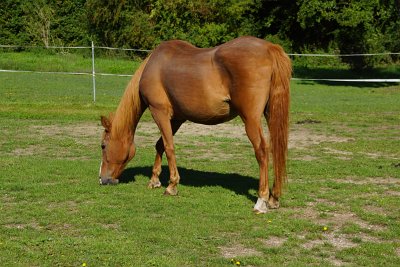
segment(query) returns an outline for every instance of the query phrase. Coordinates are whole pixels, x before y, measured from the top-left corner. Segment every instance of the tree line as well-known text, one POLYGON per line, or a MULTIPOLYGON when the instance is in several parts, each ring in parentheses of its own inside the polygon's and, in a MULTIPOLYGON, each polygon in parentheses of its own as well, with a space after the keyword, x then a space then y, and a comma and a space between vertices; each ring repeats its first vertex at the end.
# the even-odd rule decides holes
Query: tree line
MULTIPOLYGON (((0 5, 0 44, 24 45, 65 46, 88 45, 92 39, 97 45, 128 48, 152 49, 162 41, 172 39, 183 39, 201 47, 211 47, 243 35, 252 35, 283 45, 287 52, 298 53, 320 52, 337 54, 400 52, 400 0, 220 0, 53 0, 1 0, 0 5)), ((398 54, 378 57, 341 58, 357 68, 392 62, 400 60, 398 54)))

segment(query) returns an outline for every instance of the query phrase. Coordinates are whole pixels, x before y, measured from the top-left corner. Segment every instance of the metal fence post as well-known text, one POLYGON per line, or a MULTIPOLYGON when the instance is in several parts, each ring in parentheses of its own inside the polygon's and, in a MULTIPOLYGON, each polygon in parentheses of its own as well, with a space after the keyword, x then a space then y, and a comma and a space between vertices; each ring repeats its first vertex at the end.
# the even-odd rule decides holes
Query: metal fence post
POLYGON ((93 100, 95 104, 96 101, 96 90, 95 75, 95 71, 94 54, 95 54, 94 51, 94 44, 92 40, 91 44, 92 44, 91 48, 92 46, 92 73, 93 89, 93 100))

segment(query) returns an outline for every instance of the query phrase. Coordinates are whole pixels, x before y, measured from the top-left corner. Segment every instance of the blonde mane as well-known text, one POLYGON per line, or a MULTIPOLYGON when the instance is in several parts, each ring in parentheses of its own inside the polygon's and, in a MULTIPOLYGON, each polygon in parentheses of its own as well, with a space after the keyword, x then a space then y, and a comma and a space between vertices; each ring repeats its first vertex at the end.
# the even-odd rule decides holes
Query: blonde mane
POLYGON ((139 94, 139 84, 142 73, 145 67, 147 62, 151 55, 143 61, 135 73, 132 77, 129 83, 126 88, 122 98, 118 106, 114 116, 111 118, 112 122, 111 136, 118 139, 129 134, 133 135, 140 118, 142 114, 142 109, 141 102, 139 94))

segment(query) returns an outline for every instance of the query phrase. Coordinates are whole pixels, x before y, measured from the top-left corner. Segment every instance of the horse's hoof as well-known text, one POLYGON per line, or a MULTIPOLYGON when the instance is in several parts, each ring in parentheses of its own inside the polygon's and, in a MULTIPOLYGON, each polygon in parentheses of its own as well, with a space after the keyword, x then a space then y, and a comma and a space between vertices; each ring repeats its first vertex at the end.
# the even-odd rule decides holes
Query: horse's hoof
POLYGON ((167 187, 164 193, 164 195, 171 196, 175 196, 179 193, 178 192, 176 188, 172 188, 172 189, 168 187, 167 187))
POLYGON ((161 186, 161 182, 157 181, 159 182, 154 182, 150 181, 148 185, 148 188, 152 189, 156 188, 160 188, 161 186))
POLYGON ((268 208, 274 209, 278 209, 280 206, 279 200, 275 198, 271 195, 268 201, 268 208))
POLYGON ((258 199, 253 209, 254 213, 257 214, 262 214, 267 213, 268 209, 266 202, 266 201, 261 198, 258 198, 258 199))

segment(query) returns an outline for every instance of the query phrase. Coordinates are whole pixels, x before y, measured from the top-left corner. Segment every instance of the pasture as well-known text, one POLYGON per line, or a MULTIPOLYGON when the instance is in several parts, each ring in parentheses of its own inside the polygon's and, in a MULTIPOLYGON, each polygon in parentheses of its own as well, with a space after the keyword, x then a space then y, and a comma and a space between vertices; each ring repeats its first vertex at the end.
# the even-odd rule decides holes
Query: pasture
MULTIPOLYGON (((98 92, 96 104, 91 103, 91 77, 24 73, 0 73, 0 266, 232 266, 238 261, 241 266, 308 266, 312 265, 335 266, 349 265, 368 266, 400 266, 400 85, 322 83, 293 81, 291 88, 291 122, 288 169, 289 182, 281 200, 281 207, 264 215, 255 215, 252 211, 258 185, 258 167, 253 150, 245 134, 242 122, 238 119, 218 126, 184 125, 176 135, 176 151, 181 180, 177 197, 164 197, 162 188, 151 190, 147 188, 155 153, 154 144, 160 135, 148 112, 144 114, 135 137, 137 154, 124 173, 118 186, 98 186, 100 156, 100 115, 114 111, 129 77, 97 77, 98 92)), ((167 184, 168 170, 164 157, 162 177, 163 189, 167 184)))

